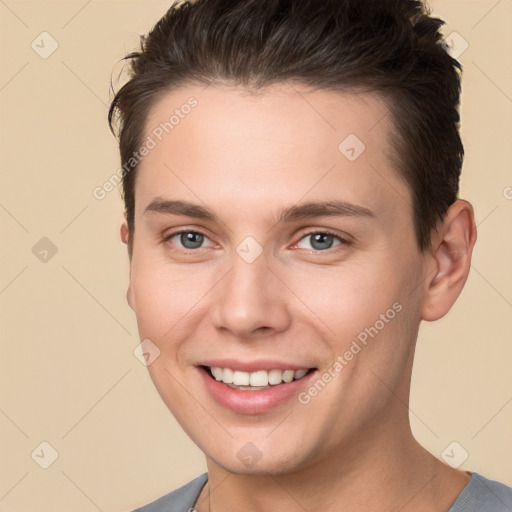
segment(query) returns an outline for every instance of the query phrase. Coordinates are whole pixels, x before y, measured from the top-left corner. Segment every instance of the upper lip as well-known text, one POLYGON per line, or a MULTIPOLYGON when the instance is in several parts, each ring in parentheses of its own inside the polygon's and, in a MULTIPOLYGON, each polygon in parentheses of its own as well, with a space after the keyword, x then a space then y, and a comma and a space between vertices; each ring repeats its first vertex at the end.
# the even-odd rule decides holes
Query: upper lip
POLYGON ((315 368, 315 365, 303 364, 296 364, 288 362, 267 359, 263 360, 244 361, 226 358, 221 359, 211 359, 200 362, 197 366, 201 366, 227 368, 234 370, 249 372, 254 372, 260 370, 266 370, 268 371, 273 369, 290 370, 295 370, 315 368))

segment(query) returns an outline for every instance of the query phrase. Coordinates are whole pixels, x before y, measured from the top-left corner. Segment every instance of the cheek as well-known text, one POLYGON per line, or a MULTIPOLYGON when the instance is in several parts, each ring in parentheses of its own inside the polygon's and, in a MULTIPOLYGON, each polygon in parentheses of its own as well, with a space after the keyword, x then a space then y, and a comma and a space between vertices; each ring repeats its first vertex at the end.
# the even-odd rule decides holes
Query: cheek
POLYGON ((337 383, 331 388, 332 400, 337 400, 336 394, 340 385, 357 401, 368 396, 376 396, 381 400, 390 394, 376 375, 393 387, 402 377, 417 333, 419 305, 418 297, 411 294, 412 284, 419 279, 418 267, 412 259, 400 262, 394 257, 383 255, 362 263, 333 268, 327 267, 307 280, 295 279, 297 296, 302 297, 310 310, 309 315, 322 332, 332 363, 341 355, 343 368, 337 383))
POLYGON ((132 265, 131 282, 132 293, 136 303, 136 313, 140 336, 154 340, 158 344, 165 339, 167 345, 184 332, 190 329, 200 308, 201 300, 205 298, 210 288, 207 272, 182 266, 173 265, 158 258, 140 256, 135 257, 132 265))
MULTIPOLYGON (((326 336, 342 349, 345 342, 355 337, 366 328, 371 326, 397 302, 401 300, 403 286, 410 278, 404 275, 383 258, 379 260, 329 267, 319 268, 309 274, 309 278, 305 279, 303 274, 288 272, 287 281, 294 283, 293 290, 313 315, 326 327, 326 336)), ((392 309, 390 316, 394 314, 392 309)))

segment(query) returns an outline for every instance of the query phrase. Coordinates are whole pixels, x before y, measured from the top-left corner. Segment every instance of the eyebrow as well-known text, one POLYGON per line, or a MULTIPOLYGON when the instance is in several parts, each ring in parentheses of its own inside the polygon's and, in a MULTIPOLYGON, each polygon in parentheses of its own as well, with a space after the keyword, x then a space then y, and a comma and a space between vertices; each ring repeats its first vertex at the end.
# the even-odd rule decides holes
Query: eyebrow
MULTIPOLYGON (((375 217, 375 213, 365 207, 344 201, 334 200, 332 201, 308 202, 282 209, 278 217, 277 222, 291 222, 311 218, 327 216, 375 217)), ((179 215, 191 217, 203 220, 215 221, 219 220, 213 211, 208 208, 187 201, 175 200, 163 200, 159 198, 155 198, 144 210, 144 215, 148 213, 157 213, 169 215, 179 215)))

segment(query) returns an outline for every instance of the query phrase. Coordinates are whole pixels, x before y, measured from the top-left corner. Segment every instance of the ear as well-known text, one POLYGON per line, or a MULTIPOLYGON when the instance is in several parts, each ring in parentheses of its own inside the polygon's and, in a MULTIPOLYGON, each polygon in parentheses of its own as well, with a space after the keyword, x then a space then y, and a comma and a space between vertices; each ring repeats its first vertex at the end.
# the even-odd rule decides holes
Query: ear
POLYGON ((422 308, 422 320, 433 321, 442 317, 449 311, 461 292, 467 279, 471 265, 471 258, 474 245, 476 241, 476 228, 472 204, 464 200, 457 200, 450 207, 444 217, 442 224, 432 237, 432 243, 429 257, 432 261, 432 267, 435 271, 435 276, 427 281, 422 308))
MULTIPOLYGON (((129 305, 135 312, 135 299, 133 290, 131 282, 131 266, 132 260, 130 250, 128 250, 130 262, 130 266, 129 285, 126 297, 129 305)), ((129 239, 130 235, 126 220, 125 222, 124 220, 120 227, 120 237, 123 244, 129 245, 129 239)))
POLYGON ((126 221, 123 221, 120 227, 120 235, 121 241, 123 244, 127 244, 129 239, 129 230, 126 221))

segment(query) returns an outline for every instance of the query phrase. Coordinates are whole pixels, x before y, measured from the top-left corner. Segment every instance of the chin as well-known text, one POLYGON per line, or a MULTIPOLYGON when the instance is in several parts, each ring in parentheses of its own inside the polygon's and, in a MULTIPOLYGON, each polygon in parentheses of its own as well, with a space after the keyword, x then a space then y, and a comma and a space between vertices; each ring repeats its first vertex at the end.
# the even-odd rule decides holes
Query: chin
POLYGON ((293 462, 290 460, 273 457, 262 458, 253 464, 250 462, 241 461, 236 458, 232 458, 226 459, 224 456, 221 460, 214 459, 216 464, 217 464, 230 473, 247 476, 276 476, 293 473, 300 468, 297 460, 293 462))
POLYGON ((241 475, 272 475, 276 476, 293 473, 307 466, 307 459, 311 459, 304 452, 304 445, 299 453, 297 447, 301 441, 291 442, 284 446, 281 440, 271 444, 263 433, 260 442, 256 436, 253 436, 254 441, 241 441, 233 439, 228 443, 218 444, 211 449, 199 445, 208 458, 228 472, 241 475))

